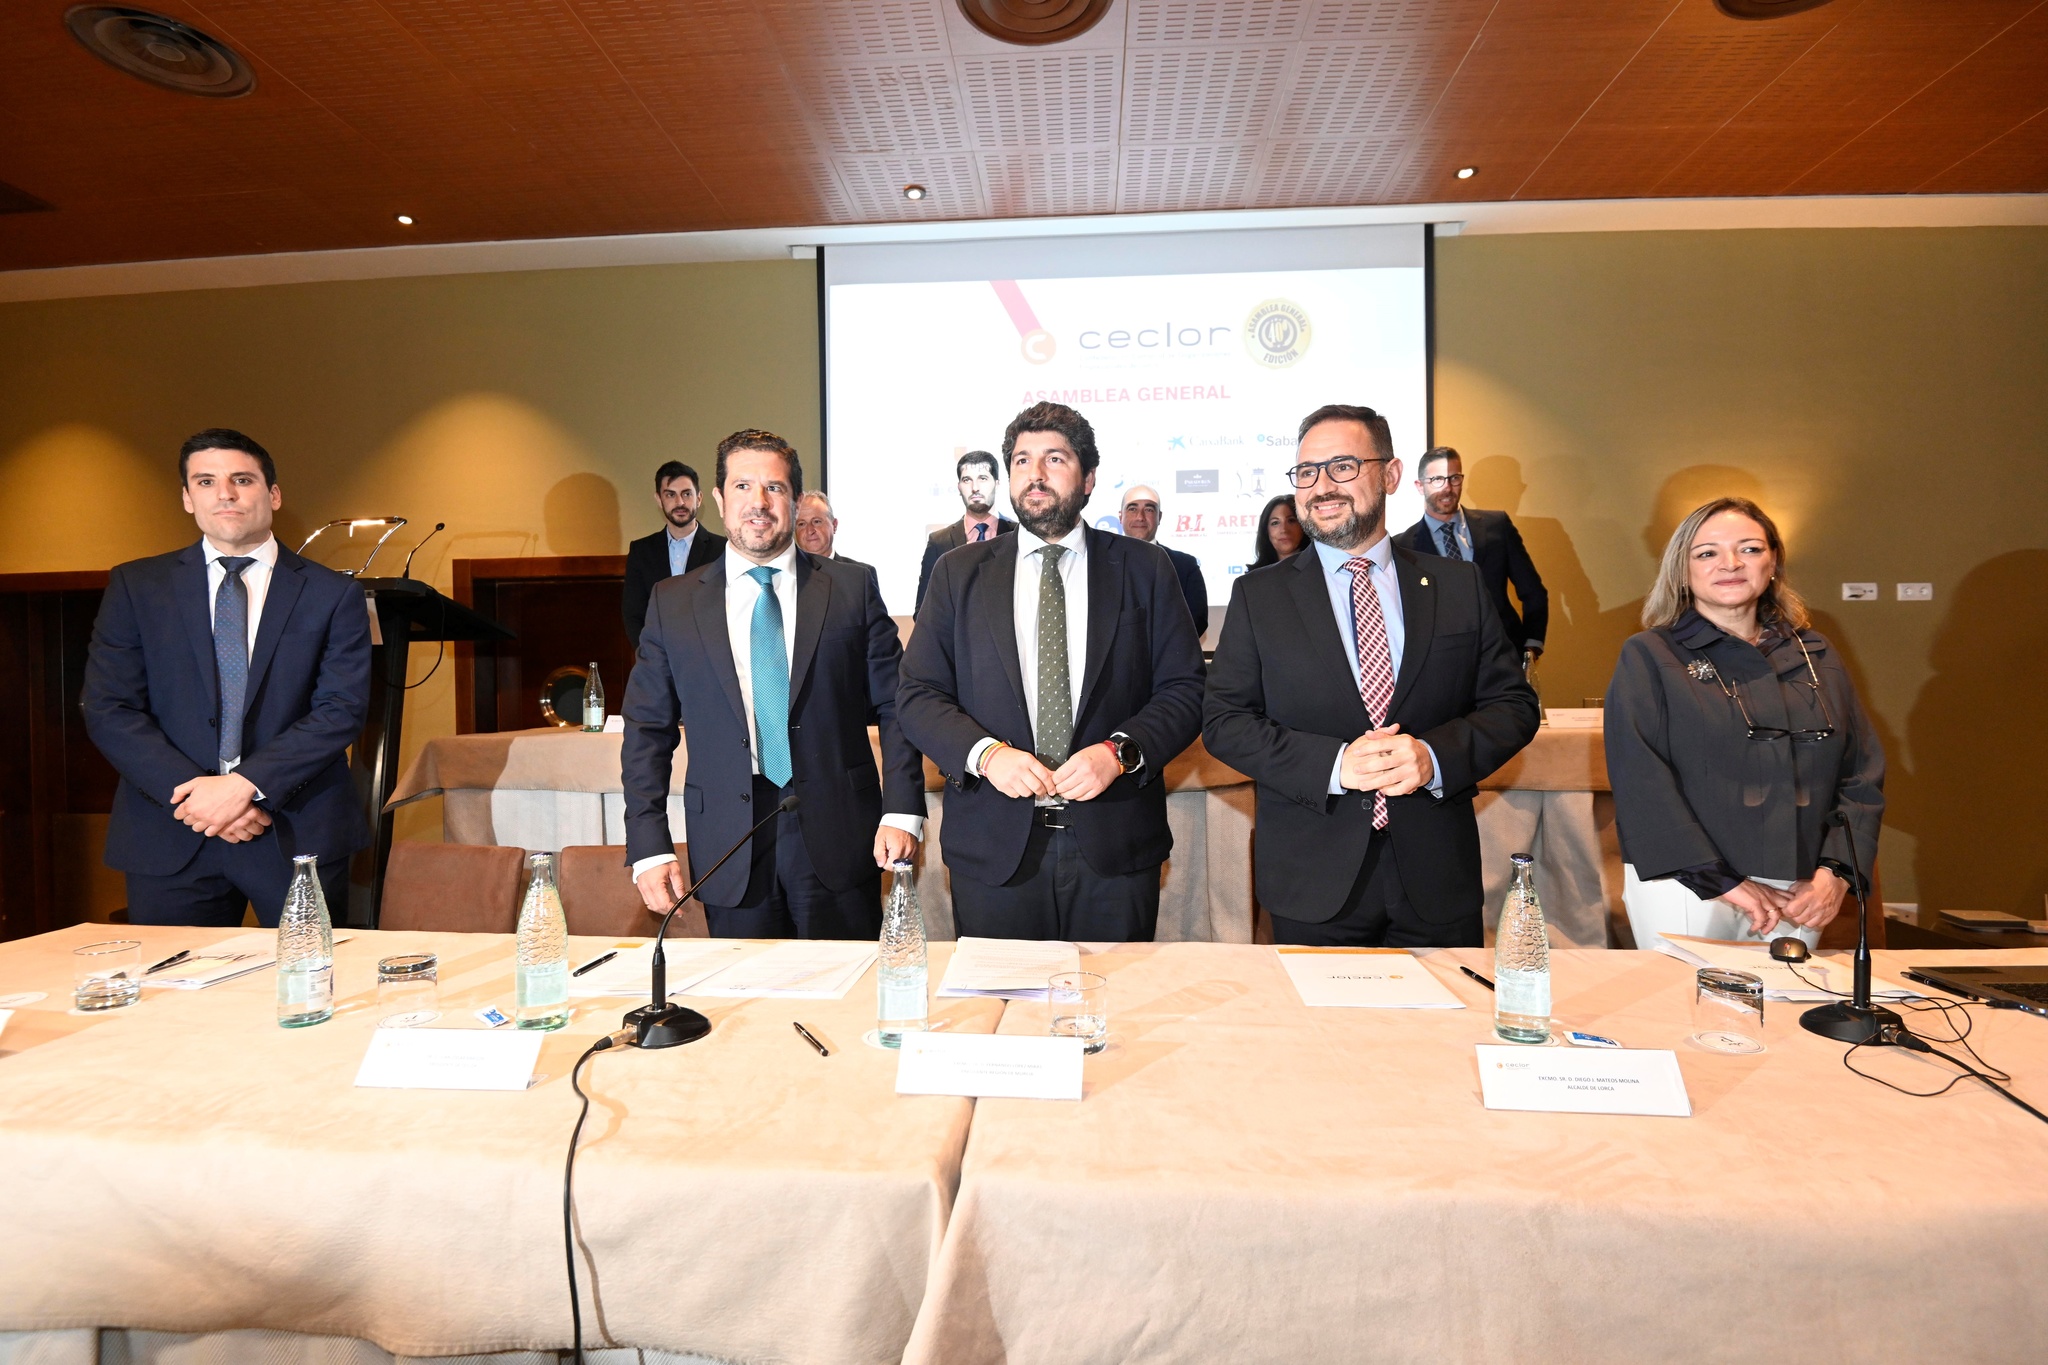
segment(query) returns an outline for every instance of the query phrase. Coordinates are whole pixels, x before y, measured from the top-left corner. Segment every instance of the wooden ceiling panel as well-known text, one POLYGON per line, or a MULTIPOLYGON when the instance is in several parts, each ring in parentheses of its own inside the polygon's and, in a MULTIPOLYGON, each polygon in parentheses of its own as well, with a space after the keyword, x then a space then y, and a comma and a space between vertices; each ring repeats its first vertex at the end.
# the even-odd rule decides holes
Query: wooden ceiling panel
POLYGON ((259 75, 252 94, 224 102, 169 93, 113 70, 72 41, 61 20, 72 0, 9 0, 0 10, 11 75, 0 91, 0 179, 56 206, 50 213, 0 215, 0 268, 373 244, 821 223, 1521 198, 2048 190, 2048 2, 2030 0, 1839 0, 1798 16, 1752 24, 1725 18, 1709 0, 1115 0, 1108 18, 1074 42, 1041 49, 1010 47, 971 29, 952 0, 208 0, 164 0, 160 7, 238 48, 259 75), (921 203, 902 198, 908 182, 931 190, 921 203))

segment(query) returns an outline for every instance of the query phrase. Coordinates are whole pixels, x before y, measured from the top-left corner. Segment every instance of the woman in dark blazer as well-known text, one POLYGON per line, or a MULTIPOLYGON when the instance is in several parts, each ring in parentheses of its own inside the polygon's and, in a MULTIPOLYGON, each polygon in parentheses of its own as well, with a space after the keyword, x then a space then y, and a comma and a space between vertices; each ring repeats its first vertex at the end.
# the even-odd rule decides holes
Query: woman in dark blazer
POLYGON ((1792 934, 1813 945, 1852 892, 1853 869, 1873 866, 1883 808, 1883 751, 1834 648, 1811 627, 1804 603, 1783 577, 1784 545, 1769 515, 1745 499, 1723 497, 1687 516, 1667 546, 1643 612, 1644 631, 1626 641, 1604 702, 1606 753, 1625 868, 1624 898, 1638 947, 1659 947, 1665 933, 1748 940, 1792 934))
POLYGON ((1275 564, 1299 551, 1307 541, 1296 515, 1292 494, 1283 494, 1270 499, 1261 513, 1255 536, 1255 558, 1249 568, 1253 569, 1275 564))

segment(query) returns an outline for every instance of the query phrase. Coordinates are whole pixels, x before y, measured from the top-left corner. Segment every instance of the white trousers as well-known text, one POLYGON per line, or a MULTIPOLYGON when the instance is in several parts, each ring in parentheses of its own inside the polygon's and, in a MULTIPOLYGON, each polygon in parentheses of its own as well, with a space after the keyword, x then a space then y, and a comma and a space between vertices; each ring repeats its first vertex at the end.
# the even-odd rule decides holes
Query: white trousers
MULTIPOLYGON (((1751 930, 1747 915, 1723 899, 1702 900, 1676 879, 1642 880, 1631 864, 1624 864, 1624 903, 1638 949, 1661 949, 1664 934, 1677 934, 1711 939, 1748 942, 1768 942, 1751 930)), ((1809 948, 1817 948, 1821 930, 1781 921, 1769 937, 1794 936, 1806 942, 1809 948)), ((1749 879, 1775 889, 1790 889, 1792 881, 1757 877, 1749 879)))

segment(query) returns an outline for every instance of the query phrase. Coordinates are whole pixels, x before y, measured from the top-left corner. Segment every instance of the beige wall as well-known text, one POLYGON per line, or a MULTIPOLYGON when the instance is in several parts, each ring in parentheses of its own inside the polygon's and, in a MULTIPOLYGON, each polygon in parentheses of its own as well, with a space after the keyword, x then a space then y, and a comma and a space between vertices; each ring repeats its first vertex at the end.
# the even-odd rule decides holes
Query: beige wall
MULTIPOLYGON (((1553 705, 1600 693, 1670 526, 1695 502, 1727 488, 1756 495, 1784 521, 1795 574, 1850 660, 1893 758, 1884 870, 1887 898, 2039 912, 2048 883, 2048 726, 2035 702, 2048 675, 2048 490, 2048 229, 1948 229, 1471 236, 1438 245, 1438 438, 1466 451, 1473 503, 1513 510, 1555 594, 1543 689, 1553 705), (1842 604, 1842 580, 1880 581, 1885 601, 1842 604), (1891 601, 1897 580, 1932 580, 1931 605, 1891 601)), ((98 567, 179 545, 193 534, 177 509, 170 455, 190 429, 223 422, 248 428, 280 456, 287 541, 331 516, 391 513, 450 524, 414 567, 446 589, 452 556, 613 552, 658 524, 645 488, 653 465, 674 454, 701 463, 719 436, 743 424, 779 429, 811 456, 819 443, 813 267, 796 262, 536 272, 180 293, 0 306, 0 571, 98 567)), ((410 702, 409 745, 452 728, 452 669, 444 667, 410 702)), ((434 813, 422 811, 401 832, 432 837, 434 813)))

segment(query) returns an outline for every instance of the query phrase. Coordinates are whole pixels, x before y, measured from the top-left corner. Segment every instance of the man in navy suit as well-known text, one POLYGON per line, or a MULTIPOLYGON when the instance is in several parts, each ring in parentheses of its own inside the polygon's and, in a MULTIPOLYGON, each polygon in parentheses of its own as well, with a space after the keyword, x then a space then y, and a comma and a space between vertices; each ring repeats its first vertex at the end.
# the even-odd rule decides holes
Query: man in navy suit
POLYGON ((181 497, 203 535, 197 545, 113 568, 89 647, 82 702, 87 733, 120 774, 105 849, 106 864, 126 874, 130 923, 233 926, 250 903, 266 928, 277 924, 295 855, 315 855, 330 908, 346 905, 348 859, 372 837, 348 769, 347 754, 367 715, 370 675, 369 610, 355 582, 280 547, 270 529, 282 497, 271 456, 256 441, 229 429, 209 429, 190 438, 180 450, 181 497))
POLYGON ((950 552, 938 562, 904 660, 898 710, 906 735, 949 779, 944 847, 960 936, 1149 941, 1156 931, 1160 867, 1173 845, 1166 815, 1164 772, 1200 729, 1203 686, 1201 650, 1172 565, 1161 548, 1080 524, 1099 460, 1092 426, 1073 408, 1048 401, 1017 415, 1002 445, 1021 530, 950 552))
POLYGON ((1425 516, 1398 536, 1396 542, 1417 553, 1467 560, 1475 565, 1512 644, 1518 650, 1540 656, 1544 648, 1548 616, 1548 593, 1509 513, 1461 507, 1464 478, 1461 457, 1453 447, 1435 447, 1422 457, 1415 485, 1424 498, 1425 516), (1519 612, 1507 593, 1511 582, 1520 601, 1519 612))
POLYGON ((1018 524, 994 512, 995 489, 998 481, 998 468, 995 456, 990 451, 968 451, 956 461, 957 488, 965 510, 963 518, 931 533, 925 546, 913 610, 921 608, 935 565, 943 555, 964 545, 1015 532, 1018 524))
MULTIPOLYGON (((1124 492, 1120 509, 1120 518, 1125 535, 1156 545, 1162 514, 1160 498, 1156 490, 1146 485, 1136 485, 1124 492)), ((1210 622, 1206 584, 1199 562, 1194 556, 1167 546, 1161 546, 1171 561, 1198 637, 1206 633, 1210 622)))
POLYGON ((803 488, 797 452, 773 433, 749 429, 729 436, 718 449, 714 490, 730 539, 718 561, 656 585, 625 698, 622 762, 628 858, 646 906, 665 912, 689 884, 791 793, 802 800, 753 837, 748 855, 731 859, 699 890, 712 936, 874 939, 880 930, 879 867, 914 856, 924 813, 923 764, 895 724, 900 637, 865 566, 814 556, 794 543, 795 508, 803 488), (683 794, 690 873, 677 865, 666 808, 680 723, 689 749, 683 794), (879 772, 867 731, 879 725, 884 770, 879 772))

